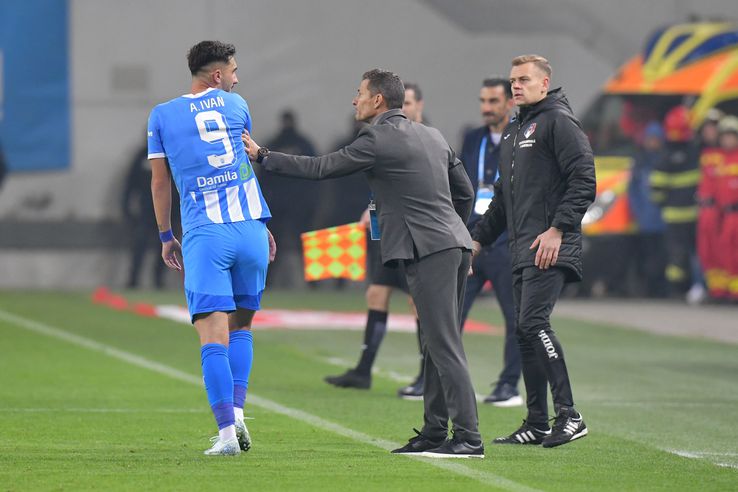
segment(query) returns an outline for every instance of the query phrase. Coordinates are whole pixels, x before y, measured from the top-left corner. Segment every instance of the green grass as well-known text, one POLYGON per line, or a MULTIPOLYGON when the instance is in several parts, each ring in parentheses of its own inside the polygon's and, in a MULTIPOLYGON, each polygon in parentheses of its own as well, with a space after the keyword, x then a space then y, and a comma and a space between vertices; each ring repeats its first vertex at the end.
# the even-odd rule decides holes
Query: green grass
MULTIPOLYGON (((199 377, 199 350, 193 327, 116 311, 90 303, 88 294, 30 293, 2 292, 0 300, 0 490, 383 490, 511 490, 527 488, 552 491, 635 490, 738 490, 738 457, 735 428, 738 412, 738 351, 735 345, 651 335, 604 325, 557 319, 553 324, 564 345, 577 403, 592 431, 586 439, 555 449, 486 446, 486 460, 455 461, 456 471, 439 468, 426 460, 395 456, 372 444, 358 441, 251 403, 246 407, 255 448, 236 459, 203 457, 202 453, 216 429, 202 388, 78 345, 30 331, 2 319, 2 311, 43 323, 199 377), (670 449, 702 456, 699 460, 680 457, 670 449)), ((322 377, 345 369, 329 362, 338 358, 354 364, 361 341, 360 332, 256 330, 255 362, 249 393, 386 442, 403 443, 422 422, 422 403, 399 400, 394 394, 400 383, 390 376, 401 373, 411 379, 418 367, 414 334, 390 333, 380 351, 372 391, 339 390, 322 383, 322 377)), ((301 293, 273 292, 265 295, 264 306, 363 311, 362 292, 355 290, 344 293, 325 291, 301 293)), ((476 391, 487 393, 501 366, 502 338, 468 333, 464 338, 476 391)), ((524 415, 522 409, 502 409, 479 405, 480 429, 486 441, 515 429, 524 415)), ((171 293, 129 293, 131 298, 152 303, 182 303, 181 295, 171 293)), ((481 301, 472 313, 473 318, 499 324, 501 317, 490 301, 481 301)), ((405 302, 398 296, 392 308, 406 312, 405 302)))

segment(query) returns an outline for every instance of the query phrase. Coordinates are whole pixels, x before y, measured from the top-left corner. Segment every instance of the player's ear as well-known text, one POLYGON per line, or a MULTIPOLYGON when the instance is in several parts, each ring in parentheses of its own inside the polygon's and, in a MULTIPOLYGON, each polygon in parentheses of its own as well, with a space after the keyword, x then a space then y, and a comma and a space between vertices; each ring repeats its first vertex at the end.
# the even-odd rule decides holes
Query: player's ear
POLYGON ((211 74, 211 76, 215 85, 219 85, 221 83, 222 79, 222 73, 220 69, 215 69, 211 74))

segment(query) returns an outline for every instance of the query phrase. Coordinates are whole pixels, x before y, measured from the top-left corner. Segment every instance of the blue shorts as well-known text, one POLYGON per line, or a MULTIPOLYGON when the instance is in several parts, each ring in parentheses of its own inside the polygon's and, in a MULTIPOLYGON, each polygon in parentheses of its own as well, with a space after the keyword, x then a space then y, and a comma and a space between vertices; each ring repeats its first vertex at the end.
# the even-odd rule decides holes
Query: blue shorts
POLYGON ((196 314, 209 313, 218 311, 233 312, 237 307, 253 310, 260 310, 260 302, 266 279, 268 262, 268 237, 265 223, 257 219, 238 222, 221 224, 207 224, 191 230, 183 237, 183 255, 185 275, 184 287, 190 316, 193 321, 196 314))

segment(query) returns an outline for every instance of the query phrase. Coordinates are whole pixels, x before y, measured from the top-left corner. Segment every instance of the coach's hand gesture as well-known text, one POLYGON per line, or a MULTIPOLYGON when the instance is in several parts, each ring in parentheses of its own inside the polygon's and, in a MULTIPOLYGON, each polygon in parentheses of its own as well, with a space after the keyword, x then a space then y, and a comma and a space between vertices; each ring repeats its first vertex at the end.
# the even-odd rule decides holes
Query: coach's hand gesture
POLYGON ((538 248, 535 258, 535 265, 541 269, 545 270, 556 264, 559 251, 562 241, 563 232, 554 227, 551 227, 543 233, 537 236, 530 249, 538 248))
POLYGON ((244 133, 240 136, 245 146, 248 156, 251 161, 256 161, 258 151, 260 147, 257 143, 253 141, 248 131, 244 130, 244 133))

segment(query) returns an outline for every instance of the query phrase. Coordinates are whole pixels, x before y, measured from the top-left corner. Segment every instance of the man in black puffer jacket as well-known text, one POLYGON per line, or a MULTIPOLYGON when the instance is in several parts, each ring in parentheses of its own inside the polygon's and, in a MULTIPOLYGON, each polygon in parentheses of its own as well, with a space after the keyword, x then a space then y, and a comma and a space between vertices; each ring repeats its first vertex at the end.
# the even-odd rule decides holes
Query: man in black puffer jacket
POLYGON ((549 317, 565 283, 582 279, 582 253, 581 220, 595 196, 596 184, 592 149, 561 88, 549 91, 551 68, 546 59, 537 55, 525 55, 513 59, 510 78, 514 100, 521 111, 503 132, 500 153, 500 178, 495 184, 494 199, 472 233, 475 253, 494 241, 503 231, 508 230, 512 264, 517 327, 527 398, 528 414, 521 427, 509 436, 496 439, 493 443, 536 444, 551 448, 587 435, 587 428, 580 413, 574 409, 572 392, 561 346, 550 325, 549 317), (556 414, 553 430, 548 426, 547 393, 550 383, 556 414))

